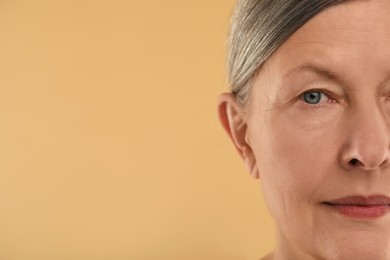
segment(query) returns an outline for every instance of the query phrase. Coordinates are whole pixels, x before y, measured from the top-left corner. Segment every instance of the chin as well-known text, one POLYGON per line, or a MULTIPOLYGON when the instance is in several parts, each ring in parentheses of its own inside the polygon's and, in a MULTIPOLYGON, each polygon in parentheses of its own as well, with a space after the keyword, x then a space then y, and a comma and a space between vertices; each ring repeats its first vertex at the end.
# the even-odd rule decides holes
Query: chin
POLYGON ((359 232, 352 232, 355 234, 347 234, 339 235, 330 239, 321 245, 325 251, 319 259, 336 260, 351 260, 349 259, 358 260, 390 260, 390 252, 389 235, 385 236, 382 234, 357 231, 359 232))

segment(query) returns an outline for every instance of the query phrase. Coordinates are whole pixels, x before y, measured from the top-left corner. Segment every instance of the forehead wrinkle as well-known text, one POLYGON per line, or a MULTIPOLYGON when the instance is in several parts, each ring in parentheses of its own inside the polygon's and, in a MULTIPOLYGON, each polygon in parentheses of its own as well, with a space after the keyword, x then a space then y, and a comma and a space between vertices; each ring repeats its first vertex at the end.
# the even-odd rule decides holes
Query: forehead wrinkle
POLYGON ((310 64, 305 64, 294 68, 282 76, 283 80, 285 80, 290 76, 298 73, 307 71, 312 72, 322 77, 333 81, 340 82, 340 83, 344 81, 344 79, 342 75, 334 71, 328 69, 322 68, 316 65, 310 64))

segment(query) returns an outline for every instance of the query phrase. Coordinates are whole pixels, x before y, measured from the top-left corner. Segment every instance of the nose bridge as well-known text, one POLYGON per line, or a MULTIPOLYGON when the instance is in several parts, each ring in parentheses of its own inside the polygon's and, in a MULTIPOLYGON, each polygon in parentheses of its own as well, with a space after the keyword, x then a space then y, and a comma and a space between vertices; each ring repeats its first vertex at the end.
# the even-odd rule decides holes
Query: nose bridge
POLYGON ((348 134, 349 138, 348 147, 343 156, 344 163, 350 167, 352 166, 361 168, 365 170, 374 170, 382 166, 390 163, 389 139, 389 127, 388 123, 389 118, 376 106, 360 106, 352 112, 353 116, 349 117, 350 131, 348 134))

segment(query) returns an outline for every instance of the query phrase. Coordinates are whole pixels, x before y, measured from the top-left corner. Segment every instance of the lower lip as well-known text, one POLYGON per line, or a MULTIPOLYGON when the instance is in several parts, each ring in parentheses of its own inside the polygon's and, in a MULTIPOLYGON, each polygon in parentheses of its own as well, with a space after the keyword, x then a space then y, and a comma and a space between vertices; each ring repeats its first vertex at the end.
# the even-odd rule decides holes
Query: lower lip
POLYGON ((385 204, 377 205, 369 205, 365 206, 357 205, 349 205, 331 204, 327 204, 343 215, 349 217, 359 219, 369 219, 378 218, 385 215, 389 213, 390 209, 389 205, 383 205, 385 204))

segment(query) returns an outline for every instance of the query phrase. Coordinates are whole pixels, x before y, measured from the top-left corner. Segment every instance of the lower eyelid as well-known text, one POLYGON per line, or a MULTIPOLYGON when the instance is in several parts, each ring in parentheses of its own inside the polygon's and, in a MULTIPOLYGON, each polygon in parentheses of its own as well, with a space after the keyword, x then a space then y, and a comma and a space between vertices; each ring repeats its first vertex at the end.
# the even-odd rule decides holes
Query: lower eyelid
POLYGON ((301 102, 302 106, 304 106, 306 108, 318 108, 328 106, 325 104, 309 104, 302 101, 301 102))

